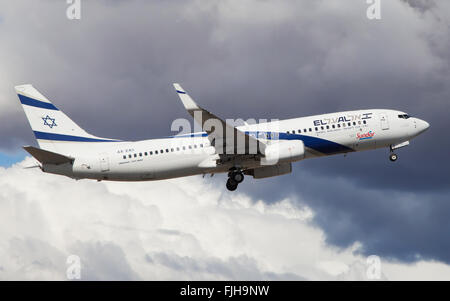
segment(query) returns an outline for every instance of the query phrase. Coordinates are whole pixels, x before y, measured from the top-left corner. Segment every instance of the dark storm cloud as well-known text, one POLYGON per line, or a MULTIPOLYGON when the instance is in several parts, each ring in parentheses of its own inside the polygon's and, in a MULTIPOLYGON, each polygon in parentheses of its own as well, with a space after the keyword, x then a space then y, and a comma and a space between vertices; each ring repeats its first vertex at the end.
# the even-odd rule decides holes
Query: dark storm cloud
MULTIPOLYGON (((448 129, 450 66, 449 4, 445 1, 382 1, 382 21, 368 21, 365 1, 344 1, 339 2, 315 1, 238 1, 130 1, 102 2, 82 1, 82 18, 79 22, 66 20, 64 2, 49 1, 35 2, 16 1, 0 5, 0 34, 2 63, 0 97, 2 121, 0 146, 4 149, 15 149, 32 141, 31 133, 12 89, 15 84, 30 82, 88 131, 101 136, 126 139, 142 139, 169 135, 171 119, 187 116, 171 86, 171 82, 179 82, 206 108, 225 118, 287 118, 335 111, 368 108, 389 108, 400 109, 430 122, 431 128, 405 149, 399 150, 400 160, 394 165, 387 161, 387 152, 381 150, 340 157, 325 158, 297 163, 293 175, 258 182, 248 179, 240 188, 271 203, 283 196, 296 195, 316 212, 315 223, 325 231, 329 243, 345 247, 357 241, 363 243, 363 253, 384 255, 397 260, 435 259, 450 263, 450 247, 448 237, 450 209, 447 204, 450 194, 448 171, 450 167, 448 129)), ((221 177, 217 183, 223 185, 221 177)))
MULTIPOLYGON (((388 258, 409 262, 423 259, 427 260, 432 259, 450 263, 450 241, 447 237, 450 230, 450 223, 448 219, 450 208, 448 189, 439 191, 414 189, 400 190, 380 184, 369 187, 362 181, 355 181, 364 171, 354 173, 353 178, 345 173, 330 176, 322 169, 322 174, 310 174, 311 169, 318 168, 314 163, 303 162, 294 170, 295 180, 291 180, 286 176, 270 181, 266 180, 259 182, 251 180, 240 188, 266 201, 270 201, 275 191, 279 198, 291 196, 300 203, 308 205, 315 212, 314 223, 324 230, 327 235, 327 242, 343 248, 349 247, 356 242, 362 243, 361 253, 368 255, 374 254, 388 258)), ((393 178, 393 186, 399 181, 393 178)), ((351 158, 346 158, 346 162, 350 163, 351 158)), ((378 179, 372 175, 372 180, 378 179)), ((408 175, 404 172, 403 177, 408 175)))

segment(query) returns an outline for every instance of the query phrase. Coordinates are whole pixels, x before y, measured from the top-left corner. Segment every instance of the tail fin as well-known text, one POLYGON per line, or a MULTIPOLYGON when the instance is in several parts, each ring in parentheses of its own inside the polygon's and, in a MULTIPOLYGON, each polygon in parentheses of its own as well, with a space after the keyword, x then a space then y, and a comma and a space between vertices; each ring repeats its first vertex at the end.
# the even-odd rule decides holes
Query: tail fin
POLYGON ((17 86, 15 88, 27 118, 34 133, 40 147, 50 151, 62 152, 66 147, 58 142, 69 142, 73 143, 88 142, 117 142, 118 140, 99 138, 88 133, 80 127, 66 115, 52 104, 47 98, 40 93, 30 84, 17 86))

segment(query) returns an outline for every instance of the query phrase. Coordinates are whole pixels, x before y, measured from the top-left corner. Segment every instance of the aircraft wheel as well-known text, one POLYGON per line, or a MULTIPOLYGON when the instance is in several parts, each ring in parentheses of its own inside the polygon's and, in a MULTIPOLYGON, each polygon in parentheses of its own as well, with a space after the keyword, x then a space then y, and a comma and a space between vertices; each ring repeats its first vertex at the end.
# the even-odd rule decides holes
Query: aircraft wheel
POLYGON ((393 153, 391 153, 389 157, 390 161, 395 162, 398 158, 397 154, 393 153))
POLYGON ((241 183, 244 179, 244 176, 242 172, 235 172, 231 174, 230 178, 232 178, 237 184, 241 183))
POLYGON ((230 177, 227 181, 226 186, 229 191, 233 191, 237 189, 238 185, 238 183, 231 178, 230 177))

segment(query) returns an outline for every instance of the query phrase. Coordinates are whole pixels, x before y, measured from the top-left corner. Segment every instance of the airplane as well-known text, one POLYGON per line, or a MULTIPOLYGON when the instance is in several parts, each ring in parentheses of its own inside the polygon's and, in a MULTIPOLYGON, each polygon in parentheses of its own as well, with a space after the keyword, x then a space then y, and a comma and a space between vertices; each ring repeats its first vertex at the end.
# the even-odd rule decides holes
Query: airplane
POLYGON ((180 134, 159 139, 132 141, 98 137, 87 133, 32 86, 28 84, 14 87, 40 148, 24 145, 24 149, 38 161, 37 165, 43 172, 65 176, 75 179, 91 179, 99 181, 150 181, 197 175, 212 175, 222 173, 229 174, 226 184, 227 190, 234 191, 243 180, 245 175, 258 179, 290 174, 292 170, 292 163, 307 159, 381 148, 389 148, 391 161, 396 161, 398 157, 394 150, 407 146, 410 140, 416 137, 428 129, 430 125, 426 121, 413 117, 402 111, 386 109, 371 109, 340 112, 282 120, 271 121, 234 126, 199 106, 178 83, 173 85, 183 105, 202 129, 197 132, 180 134))

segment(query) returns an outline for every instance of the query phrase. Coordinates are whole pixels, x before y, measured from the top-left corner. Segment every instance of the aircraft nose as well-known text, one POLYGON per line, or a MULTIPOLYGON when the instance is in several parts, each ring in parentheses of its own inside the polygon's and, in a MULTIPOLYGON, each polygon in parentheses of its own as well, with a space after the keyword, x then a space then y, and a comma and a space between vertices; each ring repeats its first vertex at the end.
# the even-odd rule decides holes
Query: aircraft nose
POLYGON ((417 128, 419 131, 419 133, 422 133, 426 131, 430 126, 431 125, 427 122, 423 120, 419 119, 417 121, 417 128))

